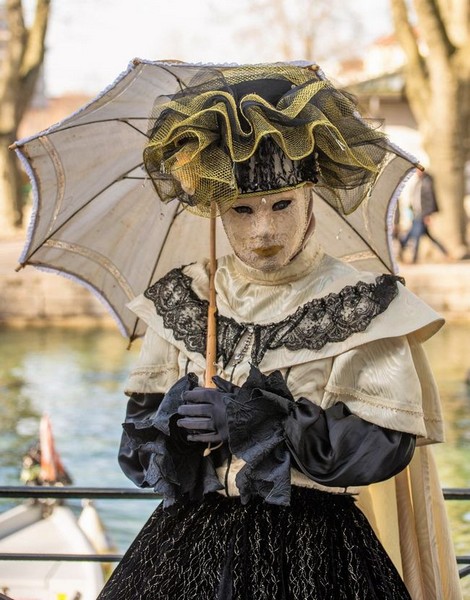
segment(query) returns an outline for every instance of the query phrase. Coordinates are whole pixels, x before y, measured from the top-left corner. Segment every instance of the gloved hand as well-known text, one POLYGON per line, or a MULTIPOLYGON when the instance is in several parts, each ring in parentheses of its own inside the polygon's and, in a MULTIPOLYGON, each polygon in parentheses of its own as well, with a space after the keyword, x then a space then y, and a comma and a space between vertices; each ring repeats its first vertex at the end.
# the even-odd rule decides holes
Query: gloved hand
POLYGON ((197 388, 183 393, 182 397, 185 403, 178 408, 178 414, 182 416, 177 422, 177 426, 187 430, 187 441, 217 444, 228 440, 228 429, 226 415, 226 402, 238 391, 238 387, 219 377, 213 377, 218 388, 197 388))

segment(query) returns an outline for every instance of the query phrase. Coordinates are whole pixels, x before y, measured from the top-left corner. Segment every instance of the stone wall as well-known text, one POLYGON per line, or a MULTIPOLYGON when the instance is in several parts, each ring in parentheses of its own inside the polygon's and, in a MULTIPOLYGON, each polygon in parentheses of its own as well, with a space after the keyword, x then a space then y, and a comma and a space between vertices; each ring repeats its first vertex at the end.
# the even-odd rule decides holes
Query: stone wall
POLYGON ((460 261, 454 263, 401 265, 400 273, 405 279, 407 287, 415 293, 429 305, 448 318, 470 320, 470 261, 460 261))
POLYGON ((0 242, 0 263, 0 323, 9 324, 26 324, 30 323, 39 324, 43 323, 80 325, 84 323, 93 323, 104 325, 115 323, 103 304, 96 298, 94 294, 83 286, 62 276, 55 274, 41 271, 31 266, 27 266, 18 272, 14 272, 22 249, 22 243, 16 241, 0 242))

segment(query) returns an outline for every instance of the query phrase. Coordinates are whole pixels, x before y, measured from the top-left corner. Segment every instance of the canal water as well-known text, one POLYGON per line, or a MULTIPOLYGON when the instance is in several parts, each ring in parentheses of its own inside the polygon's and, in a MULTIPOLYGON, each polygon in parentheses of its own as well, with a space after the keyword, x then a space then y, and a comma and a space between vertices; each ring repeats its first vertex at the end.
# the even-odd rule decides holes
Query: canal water
MULTIPOLYGON (((131 350, 126 349, 127 341, 113 330, 43 328, 23 330, 5 328, 0 330, 0 485, 18 485, 22 456, 31 444, 36 441, 40 416, 46 412, 51 418, 57 448, 76 486, 133 486, 120 472, 116 458, 126 401, 122 391, 128 373, 136 359, 139 347, 138 341, 131 350)), ((470 337, 470 323, 456 324, 450 323, 425 345, 441 391, 447 431, 447 443, 434 448, 443 487, 470 487, 470 384, 465 383, 470 369, 468 349, 470 337)), ((109 532, 120 550, 124 551, 158 503, 145 500, 127 501, 96 501, 98 509, 109 532)), ((457 554, 470 554, 470 502, 447 502, 457 554)), ((11 506, 13 502, 0 499, 0 512, 11 506)))

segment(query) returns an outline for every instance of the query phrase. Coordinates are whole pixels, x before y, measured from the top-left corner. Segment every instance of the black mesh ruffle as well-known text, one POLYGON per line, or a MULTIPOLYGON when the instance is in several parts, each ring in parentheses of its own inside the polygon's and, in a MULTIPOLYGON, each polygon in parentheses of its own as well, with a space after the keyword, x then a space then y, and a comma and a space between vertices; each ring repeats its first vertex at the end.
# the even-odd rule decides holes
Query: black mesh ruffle
MULTIPOLYGON (((244 163, 250 169, 250 159, 257 151, 261 140, 269 137, 300 170, 310 161, 310 166, 303 175, 305 181, 312 181, 311 171, 318 172, 317 193, 338 211, 347 214, 355 210, 368 195, 389 158, 402 153, 390 143, 385 135, 363 119, 350 97, 334 87, 317 68, 308 68, 281 63, 227 67, 193 66, 190 81, 180 81, 180 91, 169 97, 157 97, 149 125, 149 142, 144 151, 144 164, 161 200, 165 201, 177 198, 188 205, 192 211, 209 216, 211 201, 215 201, 221 214, 231 206, 240 193, 238 166, 244 163)), ((292 181, 282 181, 275 168, 273 181, 265 180, 263 186, 273 191, 292 186, 292 181)), ((249 178, 253 183, 257 178, 253 172, 249 178)))

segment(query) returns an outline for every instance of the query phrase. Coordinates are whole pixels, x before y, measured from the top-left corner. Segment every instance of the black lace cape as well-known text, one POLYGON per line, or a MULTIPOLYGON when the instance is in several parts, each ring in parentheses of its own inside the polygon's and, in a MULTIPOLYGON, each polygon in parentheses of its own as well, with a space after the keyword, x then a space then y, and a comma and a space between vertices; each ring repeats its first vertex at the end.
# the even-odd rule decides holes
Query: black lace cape
MULTIPOLYGON (((375 317, 384 312, 398 293, 397 281, 404 281, 395 275, 384 274, 377 277, 374 283, 359 282, 345 287, 337 293, 331 293, 321 298, 313 299, 301 306, 292 314, 278 322, 262 325, 254 323, 239 323, 232 318, 217 315, 217 359, 226 367, 230 361, 240 340, 247 331, 253 332, 254 338, 251 355, 251 363, 256 366, 260 364, 266 352, 284 347, 289 350, 296 351, 304 349, 319 350, 327 343, 344 341, 353 334, 363 332, 375 317)), ((157 313, 163 320, 164 327, 172 331, 175 339, 183 342, 188 351, 205 355, 208 305, 208 301, 198 297, 192 288, 192 280, 181 267, 174 269, 146 290, 143 295, 153 302, 157 313)))

